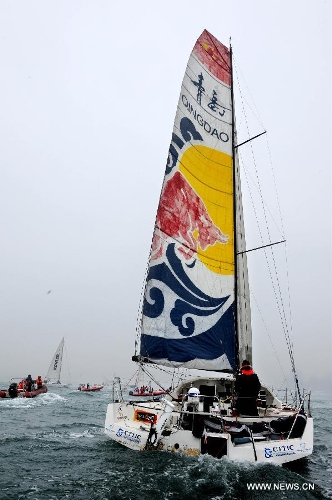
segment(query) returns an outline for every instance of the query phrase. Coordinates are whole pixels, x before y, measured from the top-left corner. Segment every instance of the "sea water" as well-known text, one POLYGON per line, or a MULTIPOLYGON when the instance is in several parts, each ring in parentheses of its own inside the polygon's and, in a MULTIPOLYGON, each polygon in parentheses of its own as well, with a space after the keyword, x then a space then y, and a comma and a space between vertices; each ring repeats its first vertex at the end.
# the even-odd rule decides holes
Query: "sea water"
POLYGON ((258 464, 233 462, 225 458, 218 460, 208 456, 192 457, 164 452, 134 452, 111 441, 104 434, 103 427, 107 404, 111 400, 110 389, 106 387, 101 392, 83 393, 74 389, 50 389, 48 393, 33 399, 12 399, 0 400, 0 500, 24 499, 35 500, 181 500, 213 500, 332 499, 332 438, 331 403, 322 397, 316 397, 312 403, 312 412, 315 419, 315 443, 313 456, 287 467, 268 464, 258 464), (257 485, 264 490, 251 490, 248 483, 257 485))

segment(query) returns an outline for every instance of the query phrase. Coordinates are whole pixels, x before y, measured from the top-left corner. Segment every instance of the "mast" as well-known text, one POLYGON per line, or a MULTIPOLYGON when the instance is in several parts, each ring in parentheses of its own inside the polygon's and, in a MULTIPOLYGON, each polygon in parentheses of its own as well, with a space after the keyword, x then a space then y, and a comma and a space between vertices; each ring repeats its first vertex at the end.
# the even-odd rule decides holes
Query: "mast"
POLYGON ((235 141, 235 123, 234 100, 233 70, 232 47, 230 43, 230 63, 231 85, 231 93, 232 115, 232 155, 233 177, 233 216, 234 222, 233 221, 234 232, 234 315, 235 341, 235 356, 237 368, 238 369, 240 365, 239 354, 239 346, 238 323, 238 276, 237 253, 237 224, 236 211, 237 207, 236 198, 236 177, 235 166, 236 168, 235 159, 236 150, 235 141))

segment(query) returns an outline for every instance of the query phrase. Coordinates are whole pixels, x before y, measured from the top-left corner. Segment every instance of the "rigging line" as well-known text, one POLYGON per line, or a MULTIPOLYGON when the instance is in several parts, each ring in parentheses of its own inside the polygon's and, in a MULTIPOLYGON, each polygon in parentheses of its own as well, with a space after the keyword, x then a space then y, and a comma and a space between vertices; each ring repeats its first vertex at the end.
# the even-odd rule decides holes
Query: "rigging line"
POLYGON ((126 385, 130 385, 129 384, 137 373, 137 369, 134 373, 126 383, 126 385))
MULTIPOLYGON (((180 369, 178 367, 174 368, 171 368, 168 370, 164 368, 162 368, 162 365, 159 365, 154 362, 150 361, 149 366, 154 368, 167 374, 168 375, 172 375, 174 372, 174 370, 178 370, 180 369), (173 370, 173 371, 172 373, 172 371, 169 370, 173 370)), ((144 370, 150 377, 150 375, 146 368, 143 367, 144 362, 140 361, 139 363, 139 367, 137 371, 134 373, 138 373, 141 368, 143 372, 144 370)), ((180 375, 177 376, 180 377, 180 375)))
MULTIPOLYGON (((185 377, 184 373, 180 373, 179 368, 175 368, 171 369, 174 371, 167 370, 162 368, 161 365, 154 365, 154 368, 160 372, 166 373, 168 376, 172 376, 172 390, 181 383, 185 377), (176 386, 174 385, 174 379, 176 383, 176 386), (177 369, 178 373, 175 373, 177 369)), ((154 380, 154 378, 151 373, 146 370, 147 375, 161 388, 166 391, 166 389, 160 385, 160 383, 156 380, 154 380)))
MULTIPOLYGON (((297 379, 293 354, 291 342, 289 337, 289 333, 286 320, 285 313, 285 309, 284 305, 280 286, 279 277, 276 267, 275 257, 272 247, 271 252, 279 294, 279 298, 277 295, 275 290, 274 281, 272 278, 270 267, 269 269, 271 280, 275 294, 275 297, 277 301, 277 307, 278 307, 284 330, 284 332, 289 351, 292 367, 296 381, 297 379), (281 310, 280 309, 279 304, 279 300, 281 304, 281 310), (282 309, 283 313, 283 316, 280 314, 282 309)), ((250 147, 252 154, 253 162, 257 180, 258 188, 259 193, 263 210, 265 225, 270 242, 271 241, 270 232, 269 226, 267 220, 265 206, 264 202, 259 178, 255 158, 253 152, 252 144, 250 142, 250 147)), ((243 95, 238 81, 239 92, 242 103, 243 112, 245 120, 247 126, 248 136, 249 134, 249 128, 247 119, 243 103, 243 95)), ((267 259, 267 253, 266 256, 267 259)))
POLYGON ((280 220, 281 224, 282 234, 285 234, 284 228, 283 219, 279 198, 276 180, 273 164, 271 150, 269 141, 269 137, 267 134, 266 137, 267 148, 272 176, 273 181, 276 195, 277 205, 280 220))
POLYGON ((269 339, 271 344, 280 368, 284 377, 285 381, 287 378, 284 371, 282 366, 278 355, 276 350, 271 336, 261 311, 259 307, 258 302, 254 293, 252 289, 252 287, 250 287, 250 292, 255 302, 258 311, 262 322, 269 339))
MULTIPOLYGON (((263 211, 265 226, 268 235, 268 239, 271 241, 270 229, 269 228, 264 201, 262 194, 261 184, 259 179, 257 165, 253 149, 252 143, 249 143, 252 158, 255 172, 256 176, 256 180, 258 187, 258 191, 261 204, 263 211)), ((283 317, 281 313, 281 309, 283 308, 283 303, 281 294, 280 289, 280 283, 278 287, 280 294, 279 296, 277 295, 274 281, 271 271, 266 250, 264 250, 265 257, 266 259, 271 281, 281 321, 286 339, 287 344, 289 349, 288 339, 286 334, 287 328, 287 324, 284 324, 283 317)), ((249 126, 245 109, 243 101, 243 95, 239 84, 239 94, 241 99, 242 107, 248 134, 250 136, 249 130, 249 126)), ((253 202, 251 190, 249 189, 250 194, 256 219, 258 223, 258 228, 262 243, 263 245, 263 238, 261 229, 259 224, 256 210, 253 202)), ((272 258, 274 262, 274 266, 276 274, 276 279, 278 283, 278 274, 276 270, 273 248, 271 247, 272 258)), ((292 362, 292 356, 291 359, 292 362)))
POLYGON ((160 382, 158 382, 155 378, 146 368, 142 366, 142 371, 147 374, 154 383, 164 391, 166 392, 166 388, 162 386, 160 382))
MULTIPOLYGON (((278 193, 274 171, 273 166, 272 157, 269 143, 267 135, 267 142, 270 164, 275 190, 277 201, 277 205, 279 213, 279 219, 280 217, 282 231, 284 232, 283 220, 279 200, 278 193)), ((287 283, 288 297, 289 303, 288 305, 290 317, 290 328, 292 331, 291 311, 290 294, 289 281, 288 268, 287 253, 285 254, 286 260, 286 267, 287 283)), ((293 365, 293 369, 295 377, 297 378, 295 369, 295 365, 293 347, 288 326, 287 327, 287 334, 291 348, 291 360, 293 365)), ((278 282, 282 304, 283 303, 282 292, 281 294, 279 279, 278 282)), ((283 311, 285 316, 285 308, 283 304, 283 311)), ((287 321, 285 317, 285 322, 287 326, 287 321)), ((274 258, 274 253, 272 253, 273 257, 274 258)), ((276 264, 274 260, 274 262, 276 268, 276 264)))
MULTIPOLYGON (((273 180, 274 182, 277 201, 277 207, 279 212, 279 216, 281 224, 282 233, 285 234, 283 222, 283 218, 280 204, 279 199, 277 187, 275 173, 274 171, 271 150, 268 135, 266 138, 267 142, 267 146, 272 174, 273 180)), ((291 301, 289 273, 288 269, 289 269, 288 263, 287 244, 285 247, 286 275, 287 279, 288 303, 288 307, 289 313, 290 328, 291 334, 293 331, 293 327, 292 312, 291 301)))
MULTIPOLYGON (((288 334, 287 321, 285 317, 285 309, 282 303, 282 309, 284 318, 284 322, 282 321, 282 324, 284 332, 286 339, 286 343, 289 350, 289 354, 292 363, 293 354, 292 356, 292 346, 290 340, 288 340, 288 334)), ((278 296, 277 296, 271 271, 270 266, 268 260, 267 254, 265 254, 265 256, 267 263, 270 275, 270 277, 276 299, 277 305, 278 303, 278 296)), ((276 267, 275 262, 274 260, 275 275, 276 273, 280 297, 282 301, 282 296, 280 288, 280 285, 278 277, 278 273, 276 267)), ((278 307, 279 313, 281 320, 282 320, 282 313, 280 309, 279 304, 278 307)), ((247 177, 246 177, 247 184, 249 191, 251 197, 251 193, 250 186, 249 186, 247 177)), ((260 231, 260 229, 259 222, 256 215, 257 225, 260 231)), ((247 172, 244 168, 245 174, 247 176, 247 172)), ((254 212, 256 213, 255 207, 253 206, 254 212)), ((274 258, 274 252, 273 254, 273 260, 274 258)), ((252 199, 252 203, 253 205, 253 200, 252 199)), ((293 369, 293 364, 292 367, 293 369)))
POLYGON ((276 303, 285 337, 291 362, 292 369, 295 375, 294 369, 295 369, 293 358, 292 348, 288 333, 287 321, 285 315, 285 310, 283 305, 283 301, 280 287, 279 276, 276 268, 273 249, 271 246, 272 261, 273 260, 276 279, 276 284, 275 284, 271 271, 271 268, 268 259, 266 250, 264 250, 265 255, 269 271, 271 281, 274 294, 275 295, 276 303), (277 293, 276 285, 278 286, 279 296, 277 293))
POLYGON ((291 363, 292 370, 294 374, 296 385, 299 392, 298 381, 295 366, 292 343, 289 334, 283 301, 280 285, 279 276, 276 266, 274 255, 273 248, 271 248, 272 258, 274 265, 275 274, 276 278, 276 284, 278 287, 279 295, 277 295, 276 287, 272 275, 270 265, 268 259, 266 250, 264 250, 273 290, 275 296, 277 308, 278 310, 286 342, 291 363))
MULTIPOLYGON (((270 231, 268 223, 264 201, 262 193, 261 183, 259 178, 256 160, 253 149, 253 147, 252 143, 248 143, 251 151, 253 161, 254 169, 256 176, 256 181, 258 186, 258 190, 264 217, 265 226, 268 236, 268 240, 271 241, 272 239, 270 235, 270 231)), ((249 136, 249 127, 248 122, 246 117, 246 122, 248 134, 249 136)))
MULTIPOLYGON (((299 390, 294 358, 293 347, 288 328, 283 298, 280 285, 279 276, 277 269, 274 252, 271 247, 271 254, 275 273, 276 279, 276 283, 279 293, 278 297, 275 290, 274 282, 270 271, 271 282, 273 283, 273 288, 275 292, 275 297, 277 301, 277 305, 280 315, 282 322, 287 345, 291 362, 292 370, 294 374, 298 390, 299 390), (280 300, 281 307, 279 307, 279 302, 280 300)), ((267 220, 264 202, 263 198, 259 179, 258 174, 257 167, 253 152, 252 145, 250 144, 256 175, 261 202, 263 209, 265 224, 267 232, 269 239, 271 239, 269 226, 267 220)))
MULTIPOLYGON (((282 314, 280 303, 280 295, 278 297, 274 281, 272 274, 270 265, 266 249, 264 249, 264 253, 271 282, 273 291, 276 301, 276 303, 285 337, 293 371, 295 375, 292 351, 292 347, 290 343, 289 337, 287 333, 287 320, 285 323, 285 315, 282 314)), ((258 230, 260 235, 261 239, 263 238, 257 214, 256 208, 253 201, 252 194, 248 180, 246 170, 244 170, 246 180, 254 212, 257 223, 258 230)), ((278 274, 275 268, 276 277, 278 278, 278 274)), ((272 255, 274 250, 271 247, 272 255)), ((279 292, 281 295, 280 288, 280 284, 279 287, 279 292)))
POLYGON ((246 81, 239 65, 236 58, 233 57, 233 60, 235 60, 235 66, 238 85, 238 88, 240 88, 239 82, 239 78, 238 73, 240 73, 248 93, 252 101, 254 108, 253 110, 250 104, 244 96, 245 101, 262 128, 265 129, 262 118, 261 117, 252 95, 246 81))
POLYGON ((282 307, 286 329, 285 333, 287 336, 290 348, 290 354, 294 375, 296 375, 294 358, 293 351, 293 347, 291 339, 289 334, 289 330, 287 325, 287 321, 285 311, 284 303, 280 285, 279 276, 278 272, 277 271, 274 253, 272 250, 273 262, 274 264, 277 281, 278 287, 279 289, 280 299, 282 306, 282 307))
MULTIPOLYGON (((266 198, 263 198, 267 210, 276 228, 280 234, 283 239, 284 235, 283 224, 281 224, 281 230, 279 227, 270 209, 268 204, 265 199, 266 198)), ((255 179, 252 177, 250 172, 246 166, 241 152, 239 152, 239 153, 241 160, 242 167, 245 172, 245 173, 251 180, 254 186, 258 193, 258 188, 255 182, 255 179)), ((249 186, 248 184, 247 182, 247 186, 249 186)))
MULTIPOLYGON (((260 182, 258 174, 257 166, 255 156, 253 150, 252 143, 248 142, 249 145, 253 162, 257 185, 258 187, 258 192, 263 210, 264 219, 269 238, 267 239, 270 241, 272 240, 270 236, 268 227, 265 207, 264 202, 262 195, 262 191, 260 182)), ((243 94, 238 80, 238 88, 242 106, 242 110, 248 135, 250 138, 249 126, 247 116, 245 110, 243 99, 243 94)), ((263 245, 263 239, 261 231, 259 226, 259 232, 261 236, 261 240, 263 245)), ((253 205, 256 216, 256 220, 258 221, 257 213, 255 209, 254 205, 253 205)), ((252 202, 253 204, 253 200, 251 196, 252 202)))
MULTIPOLYGON (((263 200, 261 185, 258 173, 256 161, 253 150, 251 141, 249 144, 253 161, 254 168, 258 187, 258 191, 261 203, 265 223, 265 227, 268 235, 268 240, 271 241, 270 229, 268 224, 265 206, 264 199, 263 200)), ((274 265, 279 292, 280 293, 279 298, 276 293, 274 282, 271 271, 268 261, 267 253, 264 251, 268 266, 272 285, 274 291, 278 309, 279 309, 280 316, 282 319, 279 303, 281 300, 282 309, 285 314, 280 286, 278 278, 278 274, 276 268, 273 249, 271 248, 274 265)), ((238 80, 238 85, 240 97, 241 98, 243 114, 244 116, 248 134, 250 136, 249 130, 249 126, 243 102, 243 94, 238 80)), ((259 231, 263 244, 262 234, 259 226, 259 231)), ((285 322, 286 330, 287 332, 287 322, 285 322)), ((256 221, 258 219, 256 213, 256 221)), ((287 334, 286 336, 286 342, 287 340, 287 334)))
MULTIPOLYGON (((249 183, 248 184, 248 179, 246 170, 244 170, 245 176, 246 181, 254 213, 257 224, 257 225, 261 240, 263 243, 263 237, 258 217, 256 208, 253 199, 252 194, 249 183)), ((264 253, 267 264, 268 269, 272 286, 276 299, 277 307, 279 311, 279 316, 280 314, 280 310, 278 298, 276 294, 274 282, 271 271, 270 266, 270 264, 267 255, 266 249, 264 247, 264 253)), ((283 330, 284 326, 282 321, 283 330)))

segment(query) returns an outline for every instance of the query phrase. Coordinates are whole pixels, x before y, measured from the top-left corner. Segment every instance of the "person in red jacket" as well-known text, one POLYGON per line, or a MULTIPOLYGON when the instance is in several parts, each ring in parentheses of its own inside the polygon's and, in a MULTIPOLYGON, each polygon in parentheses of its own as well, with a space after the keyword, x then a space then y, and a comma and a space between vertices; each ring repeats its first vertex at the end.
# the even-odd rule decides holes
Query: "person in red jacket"
POLYGON ((248 360, 244 360, 239 372, 236 376, 235 387, 235 391, 237 395, 236 404, 235 404, 238 415, 258 416, 258 411, 256 402, 261 386, 258 376, 253 370, 248 360))
POLYGON ((37 389, 38 389, 42 388, 43 384, 43 381, 40 375, 39 374, 36 380, 37 389))

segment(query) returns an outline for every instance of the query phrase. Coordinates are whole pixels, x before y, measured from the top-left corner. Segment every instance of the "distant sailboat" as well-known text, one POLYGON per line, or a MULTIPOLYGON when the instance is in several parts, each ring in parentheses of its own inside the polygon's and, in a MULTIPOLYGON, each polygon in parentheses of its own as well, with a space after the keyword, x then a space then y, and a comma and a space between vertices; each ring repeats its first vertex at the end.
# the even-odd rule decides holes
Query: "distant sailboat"
POLYGON ((241 400, 236 383, 240 366, 252 376, 252 338, 249 288, 238 149, 243 143, 237 142, 233 90, 232 49, 225 46, 205 30, 196 42, 188 63, 181 90, 161 195, 155 225, 138 329, 139 339, 133 360, 145 371, 152 366, 165 368, 195 370, 201 372, 185 379, 161 401, 135 402, 124 400, 119 379, 115 379, 112 402, 108 406, 105 422, 105 433, 111 439, 133 450, 163 450, 191 455, 208 454, 218 458, 224 456, 230 459, 282 464, 310 455, 313 449, 313 420, 310 413, 310 395, 300 391, 295 368, 291 341, 286 337, 298 398, 292 405, 282 401, 265 384, 258 393, 242 395, 242 400, 251 400, 255 410, 240 411, 241 400))
POLYGON ((70 386, 69 382, 65 384, 61 383, 61 372, 63 359, 64 345, 64 337, 61 341, 55 352, 44 380, 49 386, 51 385, 59 387, 63 387, 65 388, 70 386))

